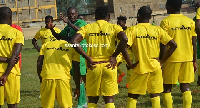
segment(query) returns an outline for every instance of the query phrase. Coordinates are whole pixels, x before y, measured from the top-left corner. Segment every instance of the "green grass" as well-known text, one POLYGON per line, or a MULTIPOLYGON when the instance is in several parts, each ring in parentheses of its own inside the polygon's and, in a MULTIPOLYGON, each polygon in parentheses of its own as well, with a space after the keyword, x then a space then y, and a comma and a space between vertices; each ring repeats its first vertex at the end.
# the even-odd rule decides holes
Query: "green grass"
MULTIPOLYGON (((32 49, 33 47, 31 40, 25 40, 25 46, 23 46, 22 55, 22 69, 21 74, 22 72, 21 79, 21 100, 18 106, 18 107, 23 108, 39 108, 40 106, 40 98, 38 98, 40 93, 40 85, 36 70, 36 64, 37 58, 39 54, 36 50, 37 49, 32 49)), ((119 95, 118 93, 115 97, 115 102, 116 108, 124 108, 126 107, 127 97, 126 80, 126 74, 122 81, 119 85, 119 95)), ((192 108, 199 108, 200 106, 200 88, 197 88, 196 83, 196 79, 194 83, 191 83, 191 88, 193 97, 193 101, 192 108)), ((182 95, 179 89, 179 86, 174 86, 172 90, 172 92, 174 103, 173 101, 174 108, 182 108, 182 95)), ((151 102, 149 96, 149 94, 145 94, 147 95, 141 96, 139 97, 137 105, 137 108, 151 108, 151 102)), ((105 107, 104 104, 103 98, 101 96, 98 105, 98 107, 103 108, 105 107)), ((123 65, 120 65, 122 70, 126 73, 126 69, 125 64, 121 64, 123 65)), ((72 80, 71 82, 72 86, 72 90, 74 90, 75 86, 74 82, 72 80)), ((73 100, 74 105, 73 108, 75 108, 77 105, 77 101, 73 100)), ((58 108, 60 107, 58 105, 55 101, 55 107, 58 108)), ((163 108, 162 98, 161 96, 161 105, 163 108)), ((41 43, 42 42, 38 41, 39 45, 41 45, 41 43)), ((3 108, 7 106, 5 104, 3 108)))

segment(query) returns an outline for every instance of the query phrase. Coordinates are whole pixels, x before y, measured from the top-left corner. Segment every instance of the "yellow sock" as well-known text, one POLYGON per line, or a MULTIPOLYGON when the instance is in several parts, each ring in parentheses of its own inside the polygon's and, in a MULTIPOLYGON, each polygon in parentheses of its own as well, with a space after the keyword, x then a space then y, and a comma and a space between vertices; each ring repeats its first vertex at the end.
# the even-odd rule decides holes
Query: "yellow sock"
POLYGON ((156 96, 158 97, 151 98, 152 106, 152 108, 160 108, 160 96, 156 96))
POLYGON ((183 94, 182 92, 183 96, 183 108, 191 108, 192 100, 192 98, 191 91, 185 91, 183 94))
POLYGON ((118 72, 121 76, 122 73, 122 71, 119 65, 117 68, 117 74, 118 72))
POLYGON ((166 108, 173 108, 173 100, 171 94, 172 93, 162 93, 163 100, 164 106, 166 108))
POLYGON ((127 106, 127 108, 136 108, 137 100, 132 98, 128 97, 127 106))
POLYGON ((131 76, 132 71, 133 73, 133 69, 129 69, 128 71, 127 69, 127 82, 128 84, 131 76))
POLYGON ((114 103, 107 103, 105 106, 105 108, 115 108, 115 107, 114 103))
POLYGON ((93 103, 88 103, 88 104, 87 108, 97 108, 97 104, 93 103))

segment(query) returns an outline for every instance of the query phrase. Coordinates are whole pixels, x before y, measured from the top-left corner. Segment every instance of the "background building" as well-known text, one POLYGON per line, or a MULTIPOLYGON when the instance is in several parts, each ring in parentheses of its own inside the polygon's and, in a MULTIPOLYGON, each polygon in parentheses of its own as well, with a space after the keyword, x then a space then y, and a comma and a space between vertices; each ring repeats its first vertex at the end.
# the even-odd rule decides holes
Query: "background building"
POLYGON ((150 6, 150 7, 153 11, 154 14, 161 14, 166 12, 165 5, 165 4, 167 0, 98 0, 96 1, 100 3, 97 3, 97 8, 100 4, 101 5, 102 1, 104 1, 104 4, 109 6, 110 12, 113 13, 111 18, 115 18, 115 20, 118 16, 122 15, 128 17, 126 18, 136 17, 137 12, 140 7, 143 6, 150 6))
MULTIPOLYGON (((115 19, 119 16, 122 15, 128 17, 126 18, 131 18, 136 17, 137 12, 140 7, 143 6, 149 6, 153 10, 153 14, 162 14, 166 13, 165 4, 167 0, 0 0, 0 7, 5 6, 7 6, 11 8, 13 12, 13 23, 31 22, 38 21, 43 21, 45 16, 50 15, 54 17, 54 19, 60 18, 59 17, 59 13, 61 13, 66 14, 67 10, 67 8, 72 6, 77 8, 77 9, 79 13, 80 14, 85 16, 85 20, 95 20, 94 17, 94 12, 97 6, 105 5, 109 6, 109 7, 111 14, 111 19, 115 19)), ((181 7, 183 7, 182 12, 194 12, 194 8, 189 7, 187 6, 191 4, 195 4, 193 0, 183 0, 183 4, 184 3, 186 2, 190 4, 185 4, 181 7)))
POLYGON ((69 7, 76 7, 78 11, 78 13, 84 15, 93 14, 95 9, 95 2, 96 4, 95 0, 57 0, 57 3, 58 13, 62 13, 61 12, 65 14, 66 14, 68 6, 69 7))
POLYGON ((57 19, 57 13, 56 0, 0 0, 0 7, 5 6, 10 7, 12 11, 13 17, 13 23, 31 22, 36 21, 40 21, 44 20, 45 16, 50 15, 54 17, 54 19, 57 19))

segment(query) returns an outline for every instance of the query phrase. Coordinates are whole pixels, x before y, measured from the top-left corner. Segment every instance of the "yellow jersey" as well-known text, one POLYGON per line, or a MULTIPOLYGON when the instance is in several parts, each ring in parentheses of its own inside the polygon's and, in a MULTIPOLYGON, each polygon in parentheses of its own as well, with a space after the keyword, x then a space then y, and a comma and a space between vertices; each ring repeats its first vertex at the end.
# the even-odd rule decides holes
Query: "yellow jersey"
POLYGON ((197 36, 196 32, 195 31, 195 22, 191 19, 181 14, 169 14, 171 15, 164 19, 163 19, 160 25, 173 39, 177 45, 177 47, 176 49, 167 61, 168 62, 182 62, 193 61, 193 49, 192 40, 192 36, 197 36))
POLYGON ((198 8, 196 14, 196 19, 200 19, 200 8, 198 8))
MULTIPOLYGON (((45 28, 41 28, 36 34, 34 37, 36 40, 41 39, 42 43, 43 44, 47 42, 53 41, 57 40, 53 35, 50 29, 45 28)), ((61 30, 55 27, 52 29, 54 29, 56 33, 60 33, 61 31, 61 30)))
POLYGON ((115 41, 117 41, 117 34, 122 31, 124 30, 119 26, 115 24, 108 23, 107 21, 103 20, 99 20, 94 23, 90 24, 89 24, 85 26, 81 27, 81 29, 76 33, 80 33, 82 35, 83 39, 86 39, 87 45, 87 54, 95 61, 100 61, 109 60, 109 58, 114 52, 116 48, 115 41))
MULTIPOLYGON (((0 24, 0 55, 1 57, 5 57, 9 58, 11 57, 14 50, 14 47, 15 43, 22 43, 20 44, 24 45, 24 37, 22 32, 16 29, 11 27, 10 25, 4 24, 0 24)), ((12 68, 11 72, 17 75, 18 75, 22 74, 20 73, 19 62, 12 68)), ((0 70, 1 70, 0 72, 5 72, 7 68, 8 63, 4 63, 0 62, 0 70)))
POLYGON ((128 28, 126 31, 126 34, 128 38, 129 36, 128 43, 126 44, 130 45, 135 56, 135 62, 139 62, 135 68, 134 67, 133 71, 139 74, 143 74, 155 71, 161 68, 160 65, 160 64, 157 59, 159 58, 160 50, 160 43, 162 43, 166 45, 172 39, 161 27, 152 25, 149 23, 140 23, 136 25, 128 28))
POLYGON ((61 40, 55 40, 57 41, 53 41, 45 43, 42 47, 40 51, 40 55, 44 55, 44 57, 42 69, 41 75, 42 79, 62 79, 69 80, 71 76, 70 73, 70 71, 72 67, 72 60, 75 61, 80 61, 80 55, 77 53, 75 51, 72 46, 71 48, 69 44, 67 41, 61 40))

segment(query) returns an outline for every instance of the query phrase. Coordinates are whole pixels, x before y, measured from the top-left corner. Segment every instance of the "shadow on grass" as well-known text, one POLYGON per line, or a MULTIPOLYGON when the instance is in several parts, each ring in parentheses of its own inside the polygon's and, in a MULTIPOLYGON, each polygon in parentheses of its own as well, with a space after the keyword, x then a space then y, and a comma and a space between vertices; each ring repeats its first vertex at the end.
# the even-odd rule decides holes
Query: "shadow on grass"
POLYGON ((32 48, 25 48, 21 50, 29 50, 36 49, 34 47, 32 48))
POLYGON ((123 88, 127 89, 126 86, 127 85, 119 85, 118 88, 121 89, 119 88, 123 88))
POLYGON ((22 97, 25 96, 30 96, 35 97, 37 95, 35 94, 40 94, 40 91, 26 91, 22 90, 21 89, 20 94, 22 97))
POLYGON ((150 99, 149 97, 149 100, 144 102, 142 102, 139 100, 138 99, 137 106, 138 107, 145 107, 146 108, 152 106, 150 99))

